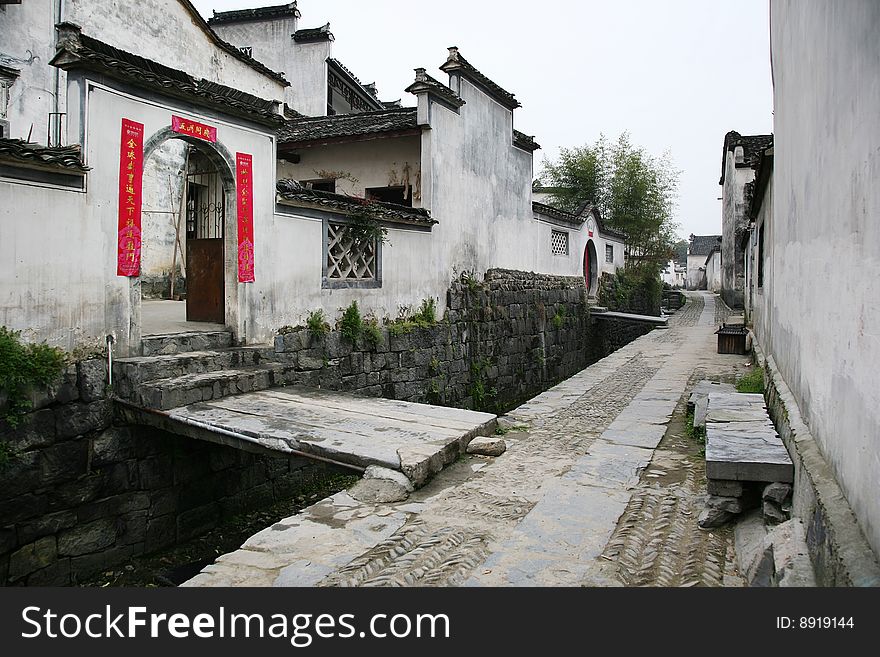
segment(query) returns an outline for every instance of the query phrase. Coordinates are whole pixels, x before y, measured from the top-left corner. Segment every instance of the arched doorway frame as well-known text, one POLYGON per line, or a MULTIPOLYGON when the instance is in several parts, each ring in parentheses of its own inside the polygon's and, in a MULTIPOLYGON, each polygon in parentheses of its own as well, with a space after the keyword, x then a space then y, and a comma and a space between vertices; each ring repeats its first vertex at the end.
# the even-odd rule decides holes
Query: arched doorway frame
POLYGON ((599 265, 596 247, 593 239, 588 239, 584 252, 584 259, 583 261, 585 286, 586 286, 588 297, 596 296, 598 280, 598 269, 599 265))
MULTIPOLYGON (((238 340, 242 334, 240 325, 239 300, 239 290, 237 266, 237 215, 236 192, 235 159, 221 141, 210 142, 174 132, 169 125, 158 130, 144 142, 143 161, 147 161, 159 147, 169 140, 178 139, 195 148, 215 166, 223 183, 223 194, 225 203, 224 232, 224 290, 225 324, 228 330, 232 331, 234 341, 238 340)), ((134 356, 142 352, 141 307, 142 299, 141 276, 130 278, 130 306, 131 310, 130 329, 131 342, 130 350, 134 356)))

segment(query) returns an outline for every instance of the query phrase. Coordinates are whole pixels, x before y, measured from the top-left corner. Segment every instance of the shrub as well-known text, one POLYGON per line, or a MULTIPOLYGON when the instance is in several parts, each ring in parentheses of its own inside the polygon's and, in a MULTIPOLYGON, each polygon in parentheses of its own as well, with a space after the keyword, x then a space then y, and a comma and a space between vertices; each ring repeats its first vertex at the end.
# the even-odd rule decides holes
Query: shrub
POLYGON ((418 324, 431 325, 436 324, 436 305, 434 297, 422 300, 419 311, 413 316, 412 321, 418 324))
POLYGON ((316 337, 321 337, 325 335, 330 331, 330 327, 326 320, 326 319, 323 309, 319 309, 309 313, 307 320, 307 326, 312 335, 316 337))
POLYGON ((762 394, 765 392, 764 383, 764 372, 763 368, 756 368, 738 379, 736 385, 737 391, 741 393, 751 393, 762 394))
POLYGON ((66 366, 67 360, 65 353, 60 349, 43 344, 23 344, 20 339, 20 332, 10 330, 4 326, 0 326, 0 391, 6 393, 8 407, 6 419, 12 427, 17 426, 20 416, 30 408, 30 403, 26 396, 30 389, 38 385, 47 385, 56 380, 66 366))
POLYGON ((370 319, 362 324, 363 336, 366 344, 374 349, 382 343, 382 332, 376 319, 370 319))
POLYGON ((363 322, 356 299, 344 310, 339 327, 343 339, 353 345, 355 345, 363 330, 363 322))

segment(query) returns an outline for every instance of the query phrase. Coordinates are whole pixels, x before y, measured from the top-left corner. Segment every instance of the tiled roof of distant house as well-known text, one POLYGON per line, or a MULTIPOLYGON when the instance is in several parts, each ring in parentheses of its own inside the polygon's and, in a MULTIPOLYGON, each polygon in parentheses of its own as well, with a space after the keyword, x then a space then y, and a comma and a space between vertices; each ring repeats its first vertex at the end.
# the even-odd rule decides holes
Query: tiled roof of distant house
POLYGON ((459 73, 482 88, 491 96, 506 107, 512 110, 522 106, 513 94, 507 91, 487 77, 466 60, 460 53, 457 47, 450 47, 447 61, 439 69, 448 73, 459 73))
POLYGON ((381 221, 431 227, 438 222, 431 217, 428 209, 416 208, 378 201, 367 201, 361 198, 317 190, 307 189, 295 180, 279 180, 276 184, 277 195, 292 205, 319 208, 349 214, 357 214, 366 211, 373 217, 381 221))
POLYGON ((692 235, 688 252, 688 255, 703 256, 708 255, 714 251, 716 246, 720 247, 721 235, 700 236, 692 235))
POLYGON ((525 134, 515 129, 513 131, 513 144, 521 149, 533 152, 541 147, 534 139, 534 137, 525 134))
POLYGON ((765 150, 773 145, 773 135, 741 135, 735 131, 730 131, 725 136, 722 155, 720 184, 724 184, 726 156, 728 152, 733 150, 738 146, 743 146, 743 163, 735 165, 738 167, 750 167, 756 164, 761 155, 765 150))
POLYGON ((124 51, 82 34, 79 27, 69 23, 64 23, 57 26, 59 33, 59 49, 50 63, 65 70, 79 67, 98 71, 112 77, 168 95, 184 98, 202 105, 207 105, 224 113, 243 116, 261 123, 278 124, 284 119, 278 114, 276 101, 261 99, 248 93, 203 79, 195 78, 184 72, 124 51))
POLYGON ((0 139, 0 162, 5 161, 32 167, 59 169, 71 172, 82 173, 89 169, 83 164, 81 147, 77 145, 50 147, 37 144, 18 139, 0 139))
POLYGON ((447 86, 426 73, 426 69, 422 68, 415 68, 416 78, 414 82, 405 89, 406 92, 415 94, 426 92, 434 96, 456 110, 466 103, 465 101, 456 94, 447 86))
POLYGON ((593 205, 589 203, 584 203, 573 213, 539 202, 533 200, 532 207, 534 213, 577 227, 581 226, 586 222, 588 215, 592 215, 601 234, 624 241, 626 238, 626 234, 622 232, 606 226, 598 209, 593 205))
POLYGON ((396 108, 353 114, 344 114, 321 117, 305 117, 288 120, 279 130, 277 134, 279 146, 310 146, 325 143, 360 140, 385 136, 401 136, 405 134, 419 134, 420 130, 416 120, 416 108, 396 108))
POLYGON ((294 42, 303 43, 325 41, 333 41, 334 37, 330 30, 330 23, 317 28, 298 29, 293 35, 294 42))
POLYGON ((240 22, 254 20, 263 20, 288 17, 299 18, 301 13, 298 11, 296 1, 284 4, 255 8, 225 11, 218 12, 214 11, 213 16, 207 20, 209 25, 220 23, 240 22))
POLYGON ((348 79, 350 83, 354 85, 362 91, 366 101, 376 109, 383 109, 383 104, 378 100, 377 93, 376 83, 364 84, 346 67, 338 60, 334 58, 328 58, 327 62, 331 70, 337 74, 348 79))

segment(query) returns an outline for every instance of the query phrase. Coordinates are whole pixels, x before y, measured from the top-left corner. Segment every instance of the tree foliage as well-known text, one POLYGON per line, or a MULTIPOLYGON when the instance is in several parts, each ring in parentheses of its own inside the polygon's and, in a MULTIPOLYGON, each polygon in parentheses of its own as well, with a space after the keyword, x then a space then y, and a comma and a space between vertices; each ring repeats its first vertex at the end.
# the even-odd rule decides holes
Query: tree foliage
POLYGON ((668 152, 659 157, 651 156, 643 148, 632 145, 628 134, 624 133, 613 144, 603 134, 595 144, 561 150, 559 158, 555 161, 544 161, 543 182, 551 187, 554 205, 571 212, 576 210, 584 203, 591 203, 597 207, 607 225, 625 233, 627 250, 631 257, 630 263, 660 263, 671 258, 677 225, 673 221, 679 173, 674 167, 668 152))

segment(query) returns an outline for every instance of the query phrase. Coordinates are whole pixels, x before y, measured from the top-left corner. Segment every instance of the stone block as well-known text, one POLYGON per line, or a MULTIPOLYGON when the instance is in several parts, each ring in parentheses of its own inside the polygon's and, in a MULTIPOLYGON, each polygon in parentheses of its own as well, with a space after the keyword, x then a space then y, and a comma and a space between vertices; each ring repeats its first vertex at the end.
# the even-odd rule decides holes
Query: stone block
POLYGON ((769 524, 777 524, 785 522, 789 519, 788 514, 782 511, 781 506, 769 500, 764 500, 762 508, 765 521, 769 524))
POLYGON ((60 439, 66 439, 89 433, 96 430, 108 428, 112 420, 112 403, 106 400, 89 403, 76 403, 63 406, 55 409, 56 436, 60 439))
POLYGON ((713 495, 711 495, 708 499, 706 503, 709 508, 726 511, 732 514, 739 514, 744 510, 740 498, 736 497, 728 497, 713 495))
POLYGON ((48 507, 53 510, 65 509, 78 506, 96 498, 104 485, 104 478, 102 474, 95 473, 61 485, 48 492, 48 507))
POLYGON ((413 484, 403 473, 378 466, 369 466, 364 473, 364 478, 348 491, 349 495, 355 499, 364 503, 371 504, 390 503, 404 501, 414 489, 413 484))
POLYGON ((129 459, 138 457, 138 442, 130 428, 124 427, 110 427, 92 441, 92 455, 91 466, 95 468, 129 459))
POLYGON ((77 510, 77 515, 79 522, 89 522, 97 519, 114 517, 135 511, 144 511, 150 508, 151 502, 150 492, 145 491, 134 491, 117 495, 84 505, 77 510))
MULTIPOLYGON (((73 527, 77 521, 77 513, 66 510, 44 515, 34 520, 19 524, 17 529, 18 533, 18 539, 20 543, 29 543, 46 536, 50 535, 54 535, 63 530, 73 527)), ((5 550, 0 549, 0 554, 5 550)))
POLYGON ((496 457, 502 455, 506 450, 506 443, 502 438, 494 436, 479 436, 472 439, 467 447, 467 453, 478 455, 496 457))
POLYGON ((718 509, 706 507, 701 513, 698 519, 698 526, 702 529, 710 529, 719 527, 723 525, 733 518, 736 515, 722 509, 718 509))
POLYGON ((8 577, 11 582, 19 580, 36 571, 44 568, 56 561, 58 554, 55 536, 47 536, 21 547, 10 555, 8 577))
MULTIPOLYGON (((139 482, 141 487, 146 490, 154 490, 160 488, 164 488, 172 485, 174 469, 172 458, 166 454, 161 456, 151 457, 142 460, 138 463, 139 473, 139 482)), ((212 462, 209 459, 209 467, 212 462)))
POLYGON ((710 495, 730 497, 741 497, 743 494, 743 483, 739 481, 709 479, 707 482, 707 489, 710 495))
POLYGON ((109 497, 134 490, 139 489, 138 461, 134 460, 130 460, 106 467, 102 470, 103 480, 97 497, 109 497))
POLYGON ((177 510, 177 491, 171 487, 162 489, 151 491, 151 502, 149 510, 150 517, 158 517, 173 513, 177 510))
POLYGON ((42 486, 41 473, 41 452, 34 451, 11 455, 5 467, 0 473, 0 498, 11 498, 29 493, 42 486))
POLYGON ((175 544, 177 539, 176 532, 177 521, 173 515, 166 515, 159 517, 150 519, 147 524, 145 539, 145 552, 148 554, 162 549, 175 544))
POLYGON ((106 518, 83 524, 61 533, 58 538, 58 554, 65 556, 78 556, 103 550, 114 544, 117 538, 117 524, 115 519, 106 518))
POLYGON ((61 559, 43 569, 33 572, 26 580, 27 586, 32 587, 63 586, 68 586, 71 582, 71 565, 69 559, 61 559))
POLYGON ((221 516, 221 512, 220 505, 216 503, 211 504, 186 511, 179 514, 177 518, 177 532, 178 540, 183 541, 203 534, 216 527, 220 520, 221 516))
POLYGON ((80 398, 86 402, 91 402, 106 398, 106 387, 108 383, 107 368, 107 362, 103 359, 91 359, 82 361, 77 364, 77 371, 79 382, 80 398))
MULTIPOLYGON (((16 529, 14 525, 0 528, 0 555, 6 554, 12 551, 17 547, 18 543, 16 529)), ((0 579, 0 584, 2 584, 3 579, 0 579)))
POLYGON ((705 427, 708 410, 709 400, 707 396, 703 396, 696 399, 694 406, 694 415, 693 424, 694 428, 705 427))
POLYGON ((53 411, 49 409, 43 409, 26 415, 14 430, 4 422, 0 422, 6 428, 0 429, 0 440, 5 441, 15 452, 21 452, 51 446, 56 440, 55 427, 55 417, 53 411))
POLYGON ((780 506, 790 498, 792 494, 792 486, 785 483, 775 482, 766 486, 763 490, 762 499, 765 500, 771 501, 780 506))
POLYGON ((87 473, 88 461, 88 452, 89 446, 87 441, 83 439, 61 443, 45 449, 40 452, 41 485, 49 485, 75 479, 87 473))
POLYGON ((143 552, 142 546, 124 545, 81 556, 71 558, 71 578, 74 583, 85 580, 99 571, 109 568, 126 561, 133 555, 143 552))
POLYGON ((147 528, 149 520, 147 511, 135 511, 121 516, 117 521, 117 543, 121 545, 129 545, 145 542, 147 528))

